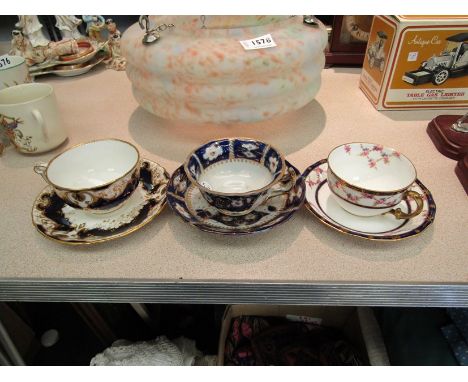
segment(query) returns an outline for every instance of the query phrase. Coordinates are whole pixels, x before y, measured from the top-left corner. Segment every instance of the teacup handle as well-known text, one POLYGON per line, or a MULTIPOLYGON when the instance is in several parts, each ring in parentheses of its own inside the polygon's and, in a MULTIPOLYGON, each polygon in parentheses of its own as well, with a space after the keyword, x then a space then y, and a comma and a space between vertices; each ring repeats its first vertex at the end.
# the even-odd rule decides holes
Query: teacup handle
POLYGON ((48 164, 43 162, 38 162, 40 163, 36 163, 33 168, 34 172, 42 176, 42 177, 48 184, 48 180, 45 173, 46 173, 47 167, 48 164))
POLYGON ((49 134, 48 134, 45 122, 41 112, 39 110, 35 109, 34 108, 31 112, 34 118, 35 118, 39 125, 45 142, 48 142, 49 138, 49 134))
POLYGON ((411 213, 405 213, 399 208, 390 210, 388 213, 390 213, 394 215, 396 219, 409 219, 414 217, 418 215, 422 212, 423 206, 423 198, 418 192, 412 191, 406 191, 402 199, 411 198, 416 202, 417 207, 415 211, 411 213))
POLYGON ((295 185, 297 176, 295 172, 292 168, 288 168, 288 172, 285 174, 281 180, 281 182, 284 182, 288 181, 288 184, 285 186, 275 190, 273 190, 265 200, 265 201, 270 199, 284 194, 290 191, 293 186, 295 185))

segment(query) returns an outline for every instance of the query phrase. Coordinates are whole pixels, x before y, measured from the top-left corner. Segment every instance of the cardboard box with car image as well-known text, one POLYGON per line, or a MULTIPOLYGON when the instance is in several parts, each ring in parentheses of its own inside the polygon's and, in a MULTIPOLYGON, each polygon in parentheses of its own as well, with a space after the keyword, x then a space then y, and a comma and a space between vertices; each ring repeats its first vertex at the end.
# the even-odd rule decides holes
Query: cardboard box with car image
POLYGON ((465 16, 375 16, 372 26, 360 81, 360 87, 367 97, 378 110, 383 110, 468 108, 468 15, 465 16))

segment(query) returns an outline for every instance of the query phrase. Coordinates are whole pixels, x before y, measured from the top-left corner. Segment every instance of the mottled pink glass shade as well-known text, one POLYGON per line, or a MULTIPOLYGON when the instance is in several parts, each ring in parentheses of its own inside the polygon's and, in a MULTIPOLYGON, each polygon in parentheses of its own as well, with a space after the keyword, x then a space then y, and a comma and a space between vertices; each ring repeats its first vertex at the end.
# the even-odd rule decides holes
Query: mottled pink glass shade
POLYGON ((320 77, 324 64, 324 50, 327 40, 327 33, 322 25, 313 27, 303 24, 301 16, 206 16, 203 23, 200 16, 150 16, 150 27, 172 22, 175 26, 162 32, 160 40, 151 45, 143 45, 142 40, 144 33, 136 23, 125 32, 122 41, 122 49, 127 61, 127 74, 132 84, 133 94, 140 105, 149 112, 167 119, 219 123, 253 122, 270 118, 300 108, 314 99, 320 87, 320 77), (271 48, 246 51, 238 41, 258 37, 270 33, 278 46, 271 48))

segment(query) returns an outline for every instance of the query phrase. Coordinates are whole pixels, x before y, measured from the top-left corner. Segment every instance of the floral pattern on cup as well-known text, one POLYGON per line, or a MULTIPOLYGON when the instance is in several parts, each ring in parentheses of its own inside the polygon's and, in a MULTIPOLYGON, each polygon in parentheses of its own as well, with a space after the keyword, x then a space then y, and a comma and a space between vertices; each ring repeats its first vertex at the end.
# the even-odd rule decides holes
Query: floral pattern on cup
MULTIPOLYGON (((347 183, 340 179, 328 168, 328 174, 327 181, 330 189, 334 194, 351 203, 370 208, 385 208, 392 207, 398 204, 401 200, 404 192, 392 195, 381 195, 371 194, 363 191, 359 191, 348 186, 347 183)), ((313 186, 313 184, 309 184, 309 186, 313 186)))
POLYGON ((266 152, 265 157, 265 165, 270 171, 271 172, 275 174, 275 175, 279 173, 283 170, 284 164, 283 164, 279 154, 276 150, 275 150, 271 148, 266 152))
POLYGON ((349 155, 357 155, 366 158, 368 162, 368 166, 373 169, 378 170, 380 164, 389 164, 391 160, 396 158, 400 159, 401 157, 400 153, 396 151, 392 150, 386 150, 383 145, 367 144, 361 144, 357 151, 349 144, 343 145, 343 150, 349 155))
POLYGON ((271 187, 282 179, 285 168, 284 160, 280 153, 269 145, 263 142, 245 138, 225 138, 210 142, 200 147, 190 154, 184 165, 185 171, 191 182, 198 185, 203 196, 208 202, 226 214, 238 215, 246 214, 257 206, 264 202, 269 196, 271 187), (233 161, 242 162, 251 161, 266 168, 273 175, 273 180, 269 186, 260 189, 238 194, 238 193, 231 194, 226 192, 221 192, 213 191, 209 185, 198 181, 203 173, 208 167, 225 163, 227 161, 233 161))
POLYGON ((20 129, 18 129, 18 125, 23 124, 22 118, 9 117, 0 113, 0 154, 5 147, 12 143, 21 150, 30 153, 37 151, 37 147, 32 144, 32 136, 24 136, 20 129))
POLYGON ((205 168, 211 164, 211 163, 215 163, 221 160, 225 160, 229 158, 230 147, 229 140, 224 139, 222 140, 214 141, 202 146, 197 150, 195 154, 203 168, 205 168))
POLYGON ((206 148, 203 154, 204 159, 209 161, 213 161, 223 154, 223 150, 222 147, 215 143, 206 148))
POLYGON ((204 198, 212 205, 220 210, 227 210, 233 213, 239 213, 243 211, 253 209, 258 203, 258 197, 241 197, 234 197, 228 196, 224 197, 219 195, 213 195, 207 192, 200 190, 204 198))
POLYGON ((236 153, 236 157, 239 158, 254 159, 262 156, 266 146, 267 145, 263 143, 258 141, 248 141, 246 142, 242 140, 234 140, 232 144, 233 151, 236 153))

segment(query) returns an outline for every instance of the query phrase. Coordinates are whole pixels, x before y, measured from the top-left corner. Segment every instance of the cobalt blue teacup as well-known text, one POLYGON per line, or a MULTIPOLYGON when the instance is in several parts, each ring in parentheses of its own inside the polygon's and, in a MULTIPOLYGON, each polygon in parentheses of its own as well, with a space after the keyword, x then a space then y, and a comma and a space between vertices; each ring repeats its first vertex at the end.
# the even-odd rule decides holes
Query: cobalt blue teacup
POLYGON ((289 192, 295 181, 295 174, 289 174, 283 155, 269 144, 248 138, 223 138, 208 142, 190 153, 184 165, 185 172, 192 183, 197 186, 205 199, 222 213, 231 216, 237 216, 246 215, 271 198, 289 192))

